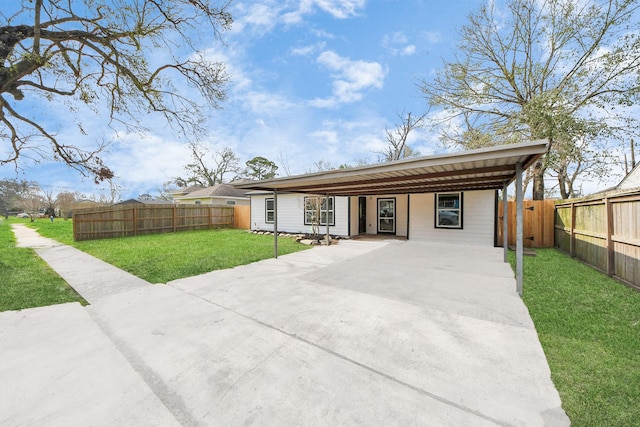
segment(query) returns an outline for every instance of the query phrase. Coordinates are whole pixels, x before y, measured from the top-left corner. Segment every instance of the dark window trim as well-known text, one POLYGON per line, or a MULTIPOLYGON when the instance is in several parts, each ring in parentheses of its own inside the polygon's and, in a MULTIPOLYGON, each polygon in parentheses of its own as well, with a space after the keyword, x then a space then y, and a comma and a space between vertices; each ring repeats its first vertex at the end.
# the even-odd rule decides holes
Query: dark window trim
POLYGON ((464 192, 441 192, 434 194, 434 228, 440 229, 461 230, 463 229, 464 207, 464 192), (438 222, 438 212, 439 208, 438 201, 438 197, 442 195, 455 195, 459 195, 460 207, 455 209, 459 209, 459 225, 455 226, 439 225, 438 222))
MULTIPOLYGON (((329 216, 328 212, 333 213, 331 223, 330 221, 329 226, 335 226, 335 220, 336 214, 335 216, 336 207, 335 202, 336 204, 335 196, 329 196, 329 199, 332 200, 331 205, 333 209, 321 209, 320 214, 320 219, 319 226, 327 226, 326 222, 322 224, 321 218, 322 220, 322 212, 327 212, 326 217, 329 216)), ((303 221, 304 225, 313 225, 311 222, 307 221, 307 199, 311 197, 317 197, 315 196, 305 196, 303 202, 303 221)), ((326 198, 326 196, 317 196, 321 198, 321 204, 322 200, 326 198)))
POLYGON ((275 203, 274 198, 266 198, 265 201, 265 223, 272 224, 274 223, 275 215, 275 203), (269 211, 273 213, 274 219, 270 220, 268 219, 269 215, 269 211), (271 209, 268 208, 269 201, 273 202, 272 203, 273 208, 271 209))
POLYGON ((376 224, 377 234, 396 235, 397 231, 397 202, 396 197, 376 197, 376 224), (380 231, 380 200, 393 200, 394 212, 394 231, 380 231))

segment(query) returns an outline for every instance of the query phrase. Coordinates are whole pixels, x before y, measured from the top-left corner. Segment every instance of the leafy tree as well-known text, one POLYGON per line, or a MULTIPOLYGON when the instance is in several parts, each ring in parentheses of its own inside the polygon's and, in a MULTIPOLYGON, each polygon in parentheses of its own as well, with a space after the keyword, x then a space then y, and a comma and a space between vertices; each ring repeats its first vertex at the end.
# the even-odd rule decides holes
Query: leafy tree
POLYGON ((275 163, 261 156, 257 156, 252 159, 245 162, 246 168, 243 175, 247 178, 252 179, 259 180, 270 179, 275 177, 277 173, 278 167, 275 163))
POLYGON ((385 129, 387 145, 383 151, 378 153, 382 155, 382 161, 391 161, 418 156, 419 152, 415 151, 407 144, 407 140, 411 132, 415 129, 422 126, 425 122, 426 114, 416 117, 410 111, 405 115, 404 111, 397 114, 400 121, 392 131, 388 128, 385 129))
MULTIPOLYGON (((0 165, 16 162, 29 151, 44 155, 48 152, 38 145, 44 140, 50 145, 53 158, 66 163, 86 175, 92 175, 97 182, 113 178, 113 173, 98 156, 106 143, 100 142, 94 150, 85 150, 57 136, 43 118, 19 102, 27 97, 35 99, 65 101, 73 114, 83 105, 99 113, 106 117, 110 126, 123 127, 126 132, 143 129, 140 118, 150 113, 158 113, 186 134, 197 137, 202 134, 202 116, 197 97, 177 87, 180 81, 195 88, 206 102, 216 109, 225 98, 224 85, 228 79, 222 63, 209 61, 203 53, 195 53, 200 45, 198 37, 206 35, 208 44, 231 26, 232 19, 227 10, 228 2, 219 7, 202 0, 113 0, 105 3, 92 0, 17 0, 1 14, 3 23, 0 27, 0 131, 3 141, 0 165)), ((86 135, 87 129, 78 122, 79 131, 86 135)))
POLYGON ((190 144, 192 158, 192 162, 183 167, 188 174, 184 177, 178 177, 173 180, 178 187, 187 187, 191 185, 195 185, 203 187, 209 187, 226 182, 225 176, 229 174, 236 174, 239 170, 239 159, 232 149, 227 147, 213 153, 209 159, 209 149, 201 143, 194 142, 190 144))
POLYGON ((554 171, 563 195, 571 194, 576 177, 581 174, 589 175, 594 171, 593 164, 605 161, 590 144, 601 139, 620 137, 623 131, 637 131, 637 119, 628 113, 627 107, 637 102, 639 97, 640 35, 639 2, 635 0, 610 0, 598 2, 578 2, 574 0, 506 0, 506 8, 501 9, 498 2, 490 2, 469 16, 469 22, 461 28, 461 38, 454 60, 446 62, 431 81, 421 81, 420 88, 432 107, 440 108, 436 124, 444 141, 470 148, 533 139, 546 139, 550 141, 550 153, 533 166, 533 199, 544 198, 544 176, 546 171, 554 171))
POLYGON ((29 189, 37 185, 33 182, 6 179, 2 179, 0 182, 0 213, 6 213, 9 211, 20 207, 20 198, 28 193, 29 189))

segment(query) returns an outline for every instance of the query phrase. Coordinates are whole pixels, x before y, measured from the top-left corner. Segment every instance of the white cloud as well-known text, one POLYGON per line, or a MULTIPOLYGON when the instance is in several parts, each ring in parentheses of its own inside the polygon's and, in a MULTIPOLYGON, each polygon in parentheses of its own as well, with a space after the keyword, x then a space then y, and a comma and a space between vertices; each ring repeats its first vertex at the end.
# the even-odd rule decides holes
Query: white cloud
POLYGON ((244 95, 243 103, 249 108, 251 112, 258 115, 273 116, 290 110, 296 105, 284 97, 274 93, 251 91, 244 95))
POLYGON ((346 19, 358 15, 359 11, 365 7, 367 0, 317 0, 283 1, 265 0, 260 2, 255 2, 248 6, 242 3, 237 4, 233 13, 235 19, 233 27, 233 31, 237 33, 255 32, 261 34, 271 31, 277 24, 292 25, 298 25, 304 22, 306 17, 315 13, 319 10, 329 14, 336 19, 346 19))
POLYGON ((364 8, 367 0, 315 0, 314 3, 316 3, 318 7, 336 18, 343 19, 358 15, 358 10, 364 8))
POLYGON ((435 44, 439 43, 442 39, 442 35, 440 32, 432 31, 427 31, 422 33, 422 37, 430 44, 435 44))
POLYGON ((190 161, 189 151, 185 143, 170 139, 166 139, 156 134, 141 136, 137 134, 129 134, 124 140, 111 148, 110 152, 104 155, 105 161, 114 171, 119 181, 123 181, 127 185, 134 185, 139 188, 146 187, 151 190, 161 187, 162 183, 173 177, 183 174, 183 166, 190 161))
POLYGON ((355 61, 341 56, 332 51, 324 51, 317 57, 317 62, 329 69, 332 73, 333 80, 333 93, 331 97, 323 99, 316 99, 311 101, 311 105, 322 108, 334 107, 340 104, 356 102, 362 98, 363 92, 369 89, 382 89, 386 71, 378 62, 370 62, 359 60, 355 61))
POLYGON ((232 31, 234 33, 245 34, 248 32, 262 34, 270 32, 278 23, 282 7, 275 6, 272 1, 266 1, 261 3, 254 3, 248 6, 244 3, 238 3, 233 14, 234 20, 232 31))
POLYGON ((385 35, 382 42, 382 46, 394 55, 399 55, 406 56, 414 54, 416 51, 416 46, 410 43, 407 35, 403 32, 396 32, 385 35))
POLYGON ((296 48, 292 48, 291 51, 292 55, 301 56, 308 56, 314 54, 315 52, 323 50, 327 44, 324 42, 319 42, 314 44, 296 48))

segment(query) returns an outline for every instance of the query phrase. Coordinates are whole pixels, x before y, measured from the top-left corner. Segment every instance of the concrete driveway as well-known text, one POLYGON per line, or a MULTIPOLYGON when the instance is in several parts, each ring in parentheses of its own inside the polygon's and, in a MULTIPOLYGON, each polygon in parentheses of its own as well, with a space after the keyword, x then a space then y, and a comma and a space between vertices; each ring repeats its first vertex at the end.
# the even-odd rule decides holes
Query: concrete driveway
POLYGON ((103 296, 84 309, 76 304, 0 314, 0 339, 11 350, 0 355, 0 375, 29 394, 28 405, 12 396, 3 380, 0 390, 0 422, 4 425, 46 424, 143 425, 350 425, 552 426, 569 424, 549 375, 548 366, 526 308, 515 292, 514 276, 498 249, 394 241, 376 242, 343 241, 333 247, 320 247, 279 258, 172 282, 167 286, 147 285, 103 296), (96 343, 91 348, 57 347, 55 340, 39 336, 38 325, 52 325, 70 317, 76 319, 60 331, 72 338, 75 328, 85 332, 77 338, 96 343), (31 386, 41 378, 32 371, 43 368, 36 357, 29 356, 29 367, 16 361, 21 353, 58 354, 46 367, 61 374, 43 377, 50 383, 31 386), (18 340, 15 330, 23 331, 18 340))

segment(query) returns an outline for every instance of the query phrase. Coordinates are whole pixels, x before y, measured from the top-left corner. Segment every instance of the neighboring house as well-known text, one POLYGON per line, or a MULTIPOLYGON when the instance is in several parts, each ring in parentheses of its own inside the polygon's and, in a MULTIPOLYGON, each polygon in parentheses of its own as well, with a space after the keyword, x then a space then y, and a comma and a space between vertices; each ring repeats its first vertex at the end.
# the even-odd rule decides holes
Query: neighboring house
POLYGON ((93 208, 101 205, 97 202, 92 200, 86 199, 82 199, 74 202, 71 207, 73 211, 73 209, 93 208))
POLYGON ((166 200, 143 200, 135 198, 130 198, 113 204, 114 206, 117 205, 137 204, 150 205, 162 205, 171 204, 171 202, 166 200))
POLYGON ((320 196, 320 234, 326 233, 327 220, 330 234, 339 236, 376 235, 395 235, 417 240, 490 246, 496 246, 498 219, 498 190, 504 190, 516 177, 518 164, 525 169, 548 148, 545 140, 500 146, 458 153, 408 159, 374 165, 255 182, 237 185, 242 188, 251 189, 251 229, 273 231, 277 209, 277 231, 309 234, 318 210, 313 208, 315 200, 320 196))
POLYGON ((629 190, 640 189, 640 163, 638 163, 623 179, 616 187, 616 190, 629 190))
POLYGON ((201 204, 224 205, 230 206, 239 205, 250 205, 250 199, 246 190, 239 189, 229 184, 221 184, 206 188, 199 188, 193 191, 187 192, 177 191, 171 193, 176 204, 201 204))

